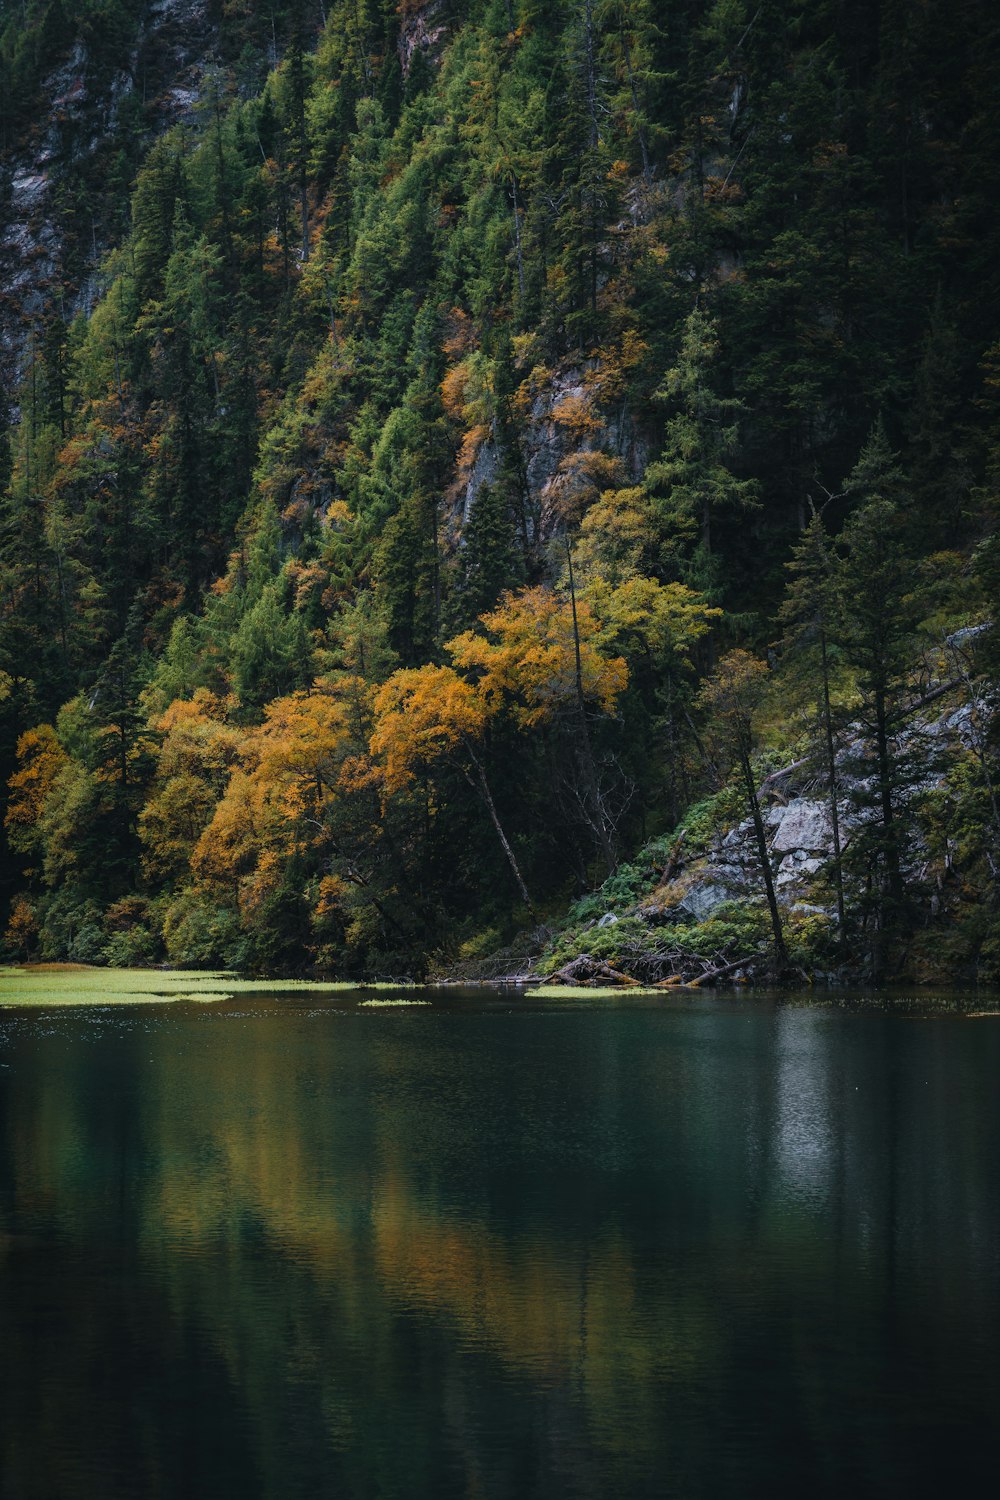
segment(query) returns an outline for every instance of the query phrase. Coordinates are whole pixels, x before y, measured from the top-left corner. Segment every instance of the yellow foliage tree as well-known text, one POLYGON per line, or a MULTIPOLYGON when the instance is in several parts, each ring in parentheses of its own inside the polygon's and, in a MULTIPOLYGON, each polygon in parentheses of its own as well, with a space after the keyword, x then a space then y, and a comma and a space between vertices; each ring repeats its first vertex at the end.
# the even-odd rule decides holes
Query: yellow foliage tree
POLYGON ((139 816, 139 832, 144 848, 144 868, 151 877, 167 879, 185 872, 192 853, 239 758, 243 736, 238 728, 227 721, 227 713, 234 705, 202 688, 190 699, 175 699, 151 727, 162 736, 153 790, 139 816))
POLYGON ((604 490, 583 516, 575 554, 582 570, 598 569, 613 582, 643 571, 652 565, 656 541, 656 531, 649 498, 643 486, 634 486, 604 490))
POLYGON ((586 599, 576 597, 572 560, 567 549, 569 572, 569 598, 541 586, 505 593, 496 609, 480 617, 487 634, 467 631, 447 644, 456 666, 476 675, 478 689, 492 711, 508 708, 517 722, 526 727, 538 726, 562 715, 573 719, 583 794, 581 805, 610 873, 616 866, 614 824, 600 785, 587 722, 587 705, 592 704, 609 715, 629 682, 626 660, 601 650, 601 625, 586 599))
POLYGON ((215 807, 212 817, 195 844, 190 861, 192 870, 197 877, 231 889, 240 905, 242 880, 254 872, 265 849, 268 833, 259 791, 243 768, 237 768, 230 778, 225 794, 215 807))
POLYGON ((266 707, 264 724, 244 735, 239 751, 239 763, 192 852, 191 867, 197 877, 232 888, 241 906, 252 909, 279 884, 288 861, 295 851, 324 844, 328 835, 324 813, 339 794, 343 770, 357 745, 352 723, 359 685, 346 675, 336 682, 276 699, 266 707))
POLYGON ((382 763, 384 787, 389 793, 403 791, 413 780, 418 770, 429 770, 440 760, 455 766, 482 799, 525 904, 531 908, 530 897, 511 846, 500 821, 478 748, 497 704, 460 677, 452 667, 428 665, 420 668, 397 670, 379 690, 375 700, 375 727, 370 740, 372 754, 382 763))
POLYGON ((602 624, 597 640, 607 649, 636 647, 649 657, 686 659, 693 646, 707 634, 724 612, 719 608, 708 605, 703 595, 681 583, 662 584, 655 579, 635 574, 614 586, 597 574, 589 581, 585 598, 602 624))
POLYGON ((457 668, 476 674, 478 689, 491 710, 509 709, 520 724, 530 727, 543 723, 562 710, 595 702, 604 713, 611 713, 629 678, 624 658, 604 655, 598 643, 602 627, 586 599, 570 600, 545 587, 540 586, 504 594, 497 608, 481 617, 486 634, 468 631, 448 642, 446 647, 457 668))
POLYGON ((59 773, 69 760, 51 725, 43 724, 25 732, 19 737, 16 748, 18 768, 9 779, 10 797, 4 821, 11 848, 20 853, 30 854, 38 847, 41 835, 39 825, 47 801, 55 785, 59 773))

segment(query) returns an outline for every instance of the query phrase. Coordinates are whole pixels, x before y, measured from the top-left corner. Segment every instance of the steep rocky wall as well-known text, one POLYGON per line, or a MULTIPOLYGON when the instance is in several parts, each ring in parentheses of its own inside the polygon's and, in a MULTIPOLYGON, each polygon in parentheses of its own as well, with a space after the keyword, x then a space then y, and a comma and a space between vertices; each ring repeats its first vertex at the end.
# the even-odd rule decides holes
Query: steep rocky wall
MULTIPOLYGON (((31 327, 55 298, 65 318, 92 303, 97 293, 96 277, 101 258, 112 242, 112 228, 102 213, 99 191, 89 195, 88 211, 69 214, 60 207, 68 195, 63 191, 85 181, 99 182, 120 142, 124 111, 128 104, 129 135, 137 131, 144 143, 179 122, 192 119, 205 67, 210 62, 218 37, 217 0, 152 0, 144 9, 124 67, 97 82, 86 46, 81 41, 42 81, 40 92, 44 107, 0 160, 0 386, 14 391, 31 327)), ((129 139, 137 160, 140 142, 129 139)))
POLYGON ((432 59, 436 58, 448 33, 445 0, 402 0, 399 6, 400 28, 397 46, 398 54, 404 77, 408 76, 416 54, 423 53, 432 59))
MULTIPOLYGON (((610 410, 597 396, 601 371, 593 365, 585 369, 575 365, 548 372, 543 381, 529 382, 519 426, 518 464, 522 472, 531 542, 541 545, 564 528, 566 519, 596 491, 609 486, 611 474, 623 485, 639 481, 650 458, 649 441, 624 403, 610 410)), ((493 431, 484 433, 469 459, 459 466, 453 490, 452 532, 456 537, 468 522, 482 488, 495 481, 504 457, 498 437, 493 431)))

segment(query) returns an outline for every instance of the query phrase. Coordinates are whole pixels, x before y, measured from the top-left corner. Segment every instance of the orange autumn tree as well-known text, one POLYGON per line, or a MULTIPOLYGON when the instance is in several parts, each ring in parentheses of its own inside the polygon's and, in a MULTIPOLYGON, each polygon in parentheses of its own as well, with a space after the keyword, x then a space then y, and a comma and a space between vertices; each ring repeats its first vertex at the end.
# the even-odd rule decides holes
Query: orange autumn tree
POLYGON ((534 728, 562 717, 573 726, 582 796, 579 804, 598 844, 610 874, 617 864, 614 823, 599 781, 588 725, 588 709, 596 707, 602 714, 611 715, 628 682, 628 668, 624 658, 602 649, 602 626, 588 601, 575 593, 571 560, 568 597, 542 585, 504 594, 496 609, 480 617, 485 633, 467 631, 446 645, 457 667, 475 675, 478 690, 492 711, 506 710, 524 728, 534 728))
POLYGON ((239 754, 244 734, 227 719, 235 704, 200 687, 191 699, 177 699, 152 722, 152 728, 163 737, 157 760, 154 787, 139 817, 139 831, 144 850, 143 863, 148 877, 170 879, 185 872, 198 839, 211 818, 239 754))
POLYGON ((624 658, 605 655, 596 642, 602 627, 586 599, 569 599, 542 585, 504 594, 497 608, 480 617, 486 634, 469 630, 449 641, 446 648, 458 668, 476 674, 479 691, 492 710, 508 709, 520 725, 533 728, 567 709, 574 710, 593 703, 604 713, 611 713, 629 678, 624 658))
POLYGON ((264 724, 254 733, 248 751, 256 760, 252 779, 271 789, 288 821, 318 820, 324 807, 337 790, 343 759, 353 745, 352 717, 355 705, 355 689, 363 695, 367 688, 346 675, 334 685, 327 685, 274 700, 266 707, 264 724))
POLYGON ((10 846, 19 853, 32 854, 41 841, 40 821, 59 774, 69 759, 52 726, 43 723, 19 736, 16 749, 18 768, 8 780, 10 796, 4 821, 10 846))
POLYGON ((448 666, 427 666, 396 671, 379 690, 375 699, 375 726, 370 743, 372 753, 381 764, 384 789, 389 793, 403 791, 412 784, 418 771, 427 771, 440 761, 455 767, 483 801, 525 905, 531 909, 531 899, 512 848, 499 818, 478 747, 484 737, 495 705, 448 666))
POLYGON ((239 907, 253 912, 280 883, 288 862, 294 855, 316 854, 327 841, 327 816, 331 804, 339 794, 342 771, 357 742, 351 725, 355 696, 344 681, 276 699, 266 707, 264 724, 244 734, 238 764, 212 817, 193 850, 190 866, 197 878, 233 890, 239 907))

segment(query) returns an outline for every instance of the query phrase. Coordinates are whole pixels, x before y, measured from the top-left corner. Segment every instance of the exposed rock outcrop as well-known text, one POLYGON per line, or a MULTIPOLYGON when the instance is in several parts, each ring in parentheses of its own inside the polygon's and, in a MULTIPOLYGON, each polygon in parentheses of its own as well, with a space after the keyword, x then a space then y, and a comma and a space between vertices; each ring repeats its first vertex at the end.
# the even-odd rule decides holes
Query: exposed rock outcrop
POLYGON ((444 0, 404 0, 399 9, 401 14, 400 31, 397 45, 399 58, 404 77, 408 76, 416 53, 421 52, 433 58, 439 53, 447 34, 446 8, 444 0))
MULTIPOLYGON (((542 544, 561 531, 568 516, 585 505, 588 498, 610 485, 610 465, 617 465, 622 484, 638 482, 650 457, 649 444, 624 403, 611 411, 601 399, 599 367, 570 367, 545 372, 544 379, 525 381, 531 388, 523 421, 518 459, 526 493, 526 523, 530 542, 542 544)), ((504 455, 495 435, 485 430, 472 458, 460 472, 457 490, 462 505, 455 518, 466 525, 482 488, 495 480, 504 455)))
MULTIPOLYGON (((764 812, 769 854, 779 903, 786 908, 835 916, 828 876, 834 856, 833 826, 829 798, 816 765, 806 760, 768 778, 762 791, 781 798, 764 812)), ((761 894, 761 878, 752 822, 748 818, 718 833, 703 852, 680 862, 670 881, 658 888, 638 910, 649 919, 662 921, 670 909, 701 922, 727 902, 761 894)), ((916 718, 899 729, 897 753, 912 756, 916 764, 909 790, 910 798, 942 789, 953 752, 976 748, 991 712, 991 705, 981 701, 950 706, 936 718, 916 718)), ((877 816, 867 746, 858 729, 837 756, 841 792, 838 804, 841 849, 846 852, 857 829, 877 816)), ((911 829, 906 857, 907 873, 918 878, 928 872, 928 850, 921 834, 911 829)))
POLYGON ((209 65, 217 40, 217 24, 211 0, 152 0, 139 20, 125 67, 95 80, 92 61, 83 42, 77 42, 67 57, 43 79, 39 92, 46 107, 0 159, 0 383, 14 390, 31 327, 56 295, 64 318, 91 304, 95 295, 94 277, 111 238, 95 204, 87 216, 60 213, 60 189, 87 178, 112 151, 126 99, 135 99, 143 136, 149 139, 180 122, 193 119, 205 68, 209 65))

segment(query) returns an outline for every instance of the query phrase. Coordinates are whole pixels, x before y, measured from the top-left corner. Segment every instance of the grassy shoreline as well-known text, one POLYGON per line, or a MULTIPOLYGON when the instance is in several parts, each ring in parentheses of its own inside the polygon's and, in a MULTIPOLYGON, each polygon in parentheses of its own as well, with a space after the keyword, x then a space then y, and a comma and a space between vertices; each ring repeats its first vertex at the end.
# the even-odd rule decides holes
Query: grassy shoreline
MULTIPOLYGON (((428 991, 480 990, 491 994, 508 993, 512 1001, 544 1002, 675 999, 686 1000, 721 994, 750 1001, 777 996, 792 1004, 806 1003, 803 995, 766 986, 740 984, 652 986, 559 985, 531 980, 516 985, 472 980, 430 983, 245 977, 219 970, 117 969, 65 963, 0 966, 0 1010, 179 1003, 184 1002, 219 1003, 241 996, 358 996, 358 1008, 377 1009, 432 1006, 428 991)), ((962 986, 897 987, 877 990, 867 987, 810 987, 808 1003, 875 1009, 987 1016, 1000 1015, 1000 990, 962 986)))
POLYGON ((354 991, 398 991, 417 987, 403 982, 369 982, 250 978, 219 970, 118 969, 65 963, 0 966, 0 1007, 16 1007, 161 1003, 184 1001, 214 1002, 240 995, 287 993, 330 993, 354 991))

